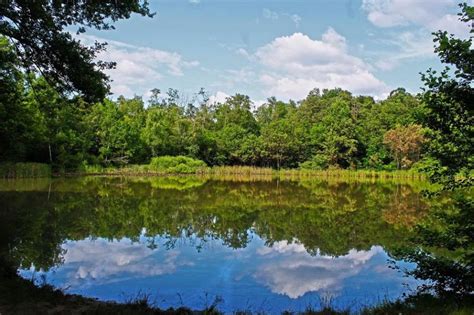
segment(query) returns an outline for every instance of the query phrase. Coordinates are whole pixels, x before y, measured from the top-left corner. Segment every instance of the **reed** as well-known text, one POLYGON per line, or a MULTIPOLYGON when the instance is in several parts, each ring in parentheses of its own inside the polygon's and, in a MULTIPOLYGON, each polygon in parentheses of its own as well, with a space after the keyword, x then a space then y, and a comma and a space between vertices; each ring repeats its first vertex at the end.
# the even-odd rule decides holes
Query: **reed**
POLYGON ((213 178, 240 177, 252 177, 254 181, 258 177, 288 179, 323 178, 368 180, 388 179, 424 180, 427 176, 413 170, 396 170, 392 171, 364 170, 331 169, 323 170, 287 169, 276 170, 271 168, 248 166, 219 166, 209 167, 205 166, 204 162, 198 160, 177 162, 177 160, 171 160, 167 157, 159 161, 154 161, 148 165, 129 165, 121 168, 109 167, 103 167, 95 165, 91 166, 86 166, 81 169, 81 173, 91 175, 134 175, 147 176, 173 174, 193 174, 203 176, 209 176, 213 178))
POLYGON ((21 163, 5 162, 0 164, 0 178, 36 178, 51 177, 51 169, 50 165, 41 163, 21 163))
POLYGON ((292 169, 287 169, 275 170, 271 168, 267 168, 247 166, 216 166, 209 168, 204 168, 199 170, 199 174, 205 174, 222 176, 231 175, 256 176, 267 176, 285 178, 308 178, 312 177, 331 178, 348 178, 387 179, 423 179, 426 177, 421 173, 411 170, 380 171, 376 170, 352 170, 338 169, 316 170, 292 169))
POLYGON ((278 173, 277 171, 270 168, 257 167, 249 166, 213 166, 215 167, 201 169, 199 174, 222 175, 222 176, 229 175, 259 175, 272 176, 278 173))
POLYGON ((317 170, 311 170, 292 169, 288 170, 281 170, 278 172, 281 177, 294 177, 299 178, 312 177, 331 178, 352 179, 350 178, 359 179, 416 179, 418 180, 425 179, 425 175, 412 170, 379 171, 377 170, 351 170, 339 169, 317 170))

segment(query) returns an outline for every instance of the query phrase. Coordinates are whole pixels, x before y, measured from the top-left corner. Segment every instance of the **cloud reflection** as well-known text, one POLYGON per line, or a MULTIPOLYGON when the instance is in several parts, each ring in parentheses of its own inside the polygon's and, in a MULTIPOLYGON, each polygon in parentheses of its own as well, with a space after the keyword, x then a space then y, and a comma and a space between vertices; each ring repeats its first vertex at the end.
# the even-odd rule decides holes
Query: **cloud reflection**
POLYGON ((86 282, 103 283, 117 282, 132 277, 147 277, 168 274, 175 272, 179 266, 188 265, 192 265, 191 262, 179 258, 180 254, 180 250, 174 250, 162 251, 149 249, 145 244, 139 243, 133 243, 127 240, 123 240, 112 242, 100 239, 95 241, 87 240, 66 243, 64 247, 67 251, 64 257, 64 267, 68 269, 67 274, 71 286, 82 285, 86 282))
POLYGON ((303 245, 292 242, 282 241, 276 243, 271 247, 258 248, 257 253, 265 260, 257 269, 254 275, 255 279, 269 288, 274 293, 286 295, 294 300, 310 292, 324 292, 334 296, 343 288, 343 281, 348 278, 357 275, 367 266, 367 262, 378 253, 383 253, 383 248, 374 245, 369 251, 362 251, 352 250, 346 255, 335 258, 330 256, 324 256, 320 255, 312 256, 307 253, 303 245))

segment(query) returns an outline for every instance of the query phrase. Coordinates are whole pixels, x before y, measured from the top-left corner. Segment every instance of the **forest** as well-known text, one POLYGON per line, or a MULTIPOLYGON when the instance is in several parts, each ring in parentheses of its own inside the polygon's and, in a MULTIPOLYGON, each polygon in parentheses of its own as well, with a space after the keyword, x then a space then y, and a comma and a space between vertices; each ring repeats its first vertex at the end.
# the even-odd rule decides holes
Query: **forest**
POLYGON ((140 95, 130 99, 121 96, 91 103, 79 96, 63 96, 42 76, 21 71, 15 51, 7 39, 2 37, 0 44, 2 74, 1 78, 0 117, 2 124, 0 128, 0 160, 14 162, 36 162, 52 164, 55 171, 75 171, 85 165, 122 166, 129 164, 148 164, 151 158, 159 156, 187 156, 204 161, 208 165, 245 165, 277 168, 325 169, 329 168, 390 170, 411 168, 415 164, 430 163, 429 156, 424 154, 429 128, 423 127, 426 109, 420 95, 412 95, 402 88, 394 90, 384 100, 376 101, 371 96, 356 96, 342 89, 321 90, 313 89, 304 100, 284 102, 271 96, 263 105, 256 107, 248 96, 239 94, 229 97, 222 103, 210 103, 208 94, 202 89, 193 95, 186 95, 174 89, 163 92, 156 88, 146 103, 140 95))
MULTIPOLYGON (((460 3, 459 20, 470 26, 469 38, 459 38, 443 30, 433 33, 434 52, 444 68, 440 70, 428 69, 421 74, 422 86, 416 96, 403 88, 395 89, 382 99, 352 93, 342 89, 313 89, 304 99, 286 102, 270 96, 264 104, 257 106, 249 96, 238 93, 221 102, 211 102, 210 93, 204 88, 191 95, 172 89, 153 88, 150 96, 129 98, 109 93, 111 83, 104 70, 114 68, 114 62, 97 61, 97 54, 106 48, 104 43, 86 47, 72 35, 70 28, 77 27, 77 35, 87 29, 110 30, 116 21, 130 18, 132 14, 153 17, 146 1, 16 1, 0 2, 0 177, 28 177, 27 169, 38 168, 45 175, 79 174, 85 170, 105 168, 118 169, 147 167, 173 169, 175 173, 191 173, 182 164, 193 168, 231 166, 257 170, 282 169, 291 174, 306 170, 368 170, 388 172, 407 169, 424 174, 436 188, 383 183, 383 179, 376 184, 319 181, 314 177, 296 182, 270 177, 268 183, 234 178, 235 182, 216 184, 204 177, 106 178, 102 177, 40 178, 30 187, 24 179, 2 181, 0 191, 5 205, 0 210, 0 222, 7 225, 1 230, 0 263, 0 308, 29 300, 45 305, 42 300, 64 298, 64 294, 48 287, 43 297, 32 282, 20 278, 18 272, 23 259, 33 265, 49 267, 61 263, 59 254, 65 239, 136 237, 145 226, 151 234, 162 233, 173 238, 193 234, 218 238, 235 249, 247 246, 248 231, 259 232, 269 243, 299 239, 311 254, 318 254, 320 250, 333 256, 343 255, 352 249, 367 249, 372 245, 385 245, 393 259, 413 264, 413 269, 403 271, 405 275, 424 282, 406 297, 386 305, 395 315, 417 307, 409 299, 430 297, 441 305, 452 305, 456 313, 472 313, 474 285, 474 202, 472 196, 474 160, 474 63, 473 36, 474 6, 460 3)), ((421 303, 422 313, 434 314, 421 303)))

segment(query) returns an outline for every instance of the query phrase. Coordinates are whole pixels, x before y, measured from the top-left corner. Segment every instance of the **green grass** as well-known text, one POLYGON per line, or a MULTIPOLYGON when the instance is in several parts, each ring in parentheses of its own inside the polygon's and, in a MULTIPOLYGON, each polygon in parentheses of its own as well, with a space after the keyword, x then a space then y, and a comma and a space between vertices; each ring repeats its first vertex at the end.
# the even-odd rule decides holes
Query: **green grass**
POLYGON ((51 177, 51 169, 50 165, 46 164, 38 163, 21 163, 5 162, 0 164, 0 178, 36 178, 51 177))
POLYGON ((418 172, 411 170, 382 171, 372 170, 353 170, 339 169, 317 170, 293 169, 285 169, 277 170, 270 168, 266 168, 247 166, 214 166, 216 167, 206 168, 200 170, 201 174, 218 175, 231 175, 268 176, 284 178, 309 178, 313 177, 326 178, 357 179, 425 179, 424 175, 418 172))
POLYGON ((339 169, 317 170, 311 170, 294 169, 290 170, 281 170, 280 173, 281 175, 289 177, 321 177, 342 178, 347 179, 356 178, 365 179, 363 178, 374 179, 423 179, 426 177, 421 173, 417 172, 413 170, 399 170, 389 171, 367 170, 355 170, 339 169))
POLYGON ((183 156, 164 156, 153 158, 149 164, 145 165, 130 165, 118 168, 116 167, 105 167, 94 165, 83 165, 79 172, 84 174, 97 175, 149 175, 172 174, 187 174, 206 175, 215 177, 236 176, 268 177, 296 179, 309 178, 315 177, 322 178, 349 179, 405 179, 410 180, 414 179, 419 180, 425 179, 424 175, 414 170, 396 170, 392 171, 362 170, 331 169, 323 170, 289 169, 276 170, 271 168, 248 166, 220 166, 208 167, 203 161, 183 156))
POLYGON ((257 167, 249 166, 213 166, 215 167, 201 169, 199 174, 218 175, 260 175, 271 176, 276 175, 277 171, 270 168, 257 167))

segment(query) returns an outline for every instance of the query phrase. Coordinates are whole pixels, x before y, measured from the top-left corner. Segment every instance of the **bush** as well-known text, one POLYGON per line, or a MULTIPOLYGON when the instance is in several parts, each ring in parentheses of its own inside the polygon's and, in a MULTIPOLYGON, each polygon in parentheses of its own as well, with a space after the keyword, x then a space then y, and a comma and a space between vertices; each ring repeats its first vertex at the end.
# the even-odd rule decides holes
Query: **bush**
POLYGON ((195 173, 208 166, 203 161, 183 156, 162 156, 160 157, 156 157, 152 159, 149 165, 149 171, 168 173, 181 174, 188 174, 195 173))
POLYGON ((0 164, 0 178, 30 178, 51 177, 51 169, 50 165, 46 164, 38 163, 15 163, 8 162, 0 164))
POLYGON ((318 154, 319 155, 315 155, 312 159, 299 164, 300 169, 307 170, 320 170, 328 168, 329 164, 328 158, 324 155, 318 154))

